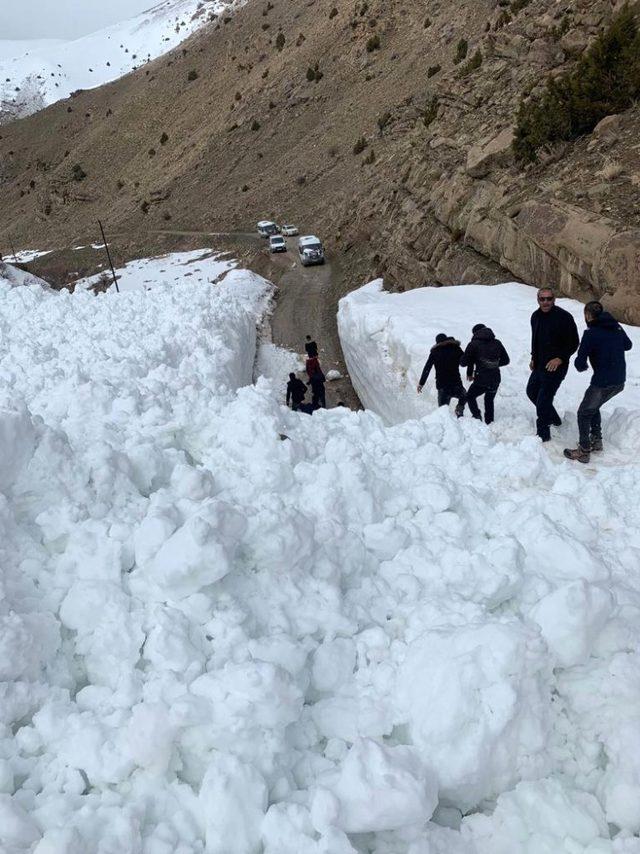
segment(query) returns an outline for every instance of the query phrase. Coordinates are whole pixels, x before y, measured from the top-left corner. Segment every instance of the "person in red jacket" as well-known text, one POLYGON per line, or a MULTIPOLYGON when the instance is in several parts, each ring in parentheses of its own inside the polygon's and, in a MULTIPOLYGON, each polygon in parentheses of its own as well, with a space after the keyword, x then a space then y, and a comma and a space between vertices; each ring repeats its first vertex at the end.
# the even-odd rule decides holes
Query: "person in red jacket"
POLYGON ((317 356, 307 358, 305 365, 305 369, 308 376, 310 381, 313 375, 316 371, 321 370, 319 361, 317 357, 317 356))

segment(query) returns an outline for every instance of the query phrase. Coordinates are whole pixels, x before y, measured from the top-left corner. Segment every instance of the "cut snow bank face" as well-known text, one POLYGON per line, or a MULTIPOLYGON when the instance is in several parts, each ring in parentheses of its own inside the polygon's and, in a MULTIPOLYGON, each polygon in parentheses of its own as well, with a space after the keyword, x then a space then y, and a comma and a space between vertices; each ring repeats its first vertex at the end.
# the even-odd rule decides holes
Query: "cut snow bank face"
POLYGON ((165 0, 138 16, 72 41, 45 43, 40 41, 15 43, 18 53, 9 57, 0 40, 0 119, 23 117, 67 97, 76 90, 95 88, 126 74, 172 49, 224 10, 242 5, 244 0, 165 0))
MULTIPOLYGON (((261 278, 234 268, 214 284, 185 274, 208 260, 168 257, 149 263, 143 287, 122 293, 60 292, 0 283, 0 751, 0 850, 18 854, 302 854, 638 854, 640 763, 637 735, 640 693, 637 463, 588 471, 561 464, 529 436, 509 442, 468 418, 457 421, 444 409, 390 428, 373 412, 321 411, 310 417, 288 411, 270 379, 251 383, 256 366, 256 327, 266 312, 273 288, 261 278)), ((638 444, 637 417, 624 413, 627 442, 638 444)), ((265 364, 283 364, 270 351, 265 364)))

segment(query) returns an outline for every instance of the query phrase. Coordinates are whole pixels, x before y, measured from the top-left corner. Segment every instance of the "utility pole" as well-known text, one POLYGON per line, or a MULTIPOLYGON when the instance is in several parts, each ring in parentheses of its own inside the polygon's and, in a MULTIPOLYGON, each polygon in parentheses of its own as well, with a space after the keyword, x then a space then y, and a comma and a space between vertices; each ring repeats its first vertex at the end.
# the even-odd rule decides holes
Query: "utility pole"
POLYGON ((98 220, 98 224, 100 228, 110 267, 112 274, 114 284, 118 293, 119 293, 119 289, 115 272, 111 256, 109 249, 103 226, 100 220, 98 220))

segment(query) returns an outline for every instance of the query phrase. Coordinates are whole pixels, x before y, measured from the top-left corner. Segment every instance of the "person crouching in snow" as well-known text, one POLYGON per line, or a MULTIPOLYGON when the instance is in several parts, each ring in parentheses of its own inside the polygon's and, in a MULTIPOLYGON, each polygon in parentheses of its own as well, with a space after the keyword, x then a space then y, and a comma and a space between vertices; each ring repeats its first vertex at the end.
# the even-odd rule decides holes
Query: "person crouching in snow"
POLYGON ((455 411, 458 417, 463 416, 466 399, 466 393, 460 375, 460 360, 463 354, 459 341, 443 333, 439 333, 435 339, 436 343, 431 349, 428 359, 424 366, 416 391, 420 394, 427 380, 432 368, 435 368, 436 385, 438 400, 438 406, 448 406, 452 398, 456 398, 458 402, 455 411))
POLYGON ((485 424, 491 424, 494 419, 494 400, 501 381, 500 367, 508 365, 510 361, 509 357, 503 345, 495 336, 492 330, 482 324, 476 324, 472 329, 472 340, 468 345, 460 361, 461 366, 467 366, 467 379, 473 381, 467 392, 467 402, 473 417, 477 419, 482 419, 476 398, 484 395, 485 424))
POLYGON ((584 463, 589 463, 591 452, 603 451, 600 407, 624 389, 626 378, 626 366, 625 351, 632 349, 632 342, 618 322, 603 307, 597 300, 585 304, 584 315, 587 328, 583 335, 574 364, 579 372, 587 371, 589 361, 593 369, 593 375, 577 413, 579 440, 577 449, 564 449, 564 457, 584 463))
POLYGON ((287 384, 286 399, 286 405, 289 406, 291 400, 291 407, 294 411, 298 410, 306 395, 307 388, 304 382, 296 377, 295 373, 289 373, 289 380, 287 384))

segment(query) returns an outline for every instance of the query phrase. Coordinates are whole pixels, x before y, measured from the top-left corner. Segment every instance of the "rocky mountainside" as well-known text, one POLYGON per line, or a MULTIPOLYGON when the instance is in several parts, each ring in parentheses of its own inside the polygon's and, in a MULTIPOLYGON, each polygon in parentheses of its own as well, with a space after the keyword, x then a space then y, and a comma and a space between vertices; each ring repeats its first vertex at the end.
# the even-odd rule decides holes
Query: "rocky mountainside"
POLYGON ((127 240, 168 230, 252 229, 259 218, 293 219, 324 236, 356 283, 378 273, 399 290, 429 283, 495 282, 508 278, 555 285, 574 297, 602 296, 623 318, 640 323, 640 212, 639 107, 601 121, 592 134, 544 149, 537 163, 523 167, 514 162, 510 143, 520 98, 572 66, 623 5, 610 0, 464 0, 454 5, 437 0, 363 0, 354 4, 328 0, 253 0, 234 14, 225 14, 168 55, 111 84, 61 102, 36 115, 0 129, 1 250, 8 251, 9 239, 18 247, 64 246, 96 236, 95 220, 100 216, 125 250, 127 240))

